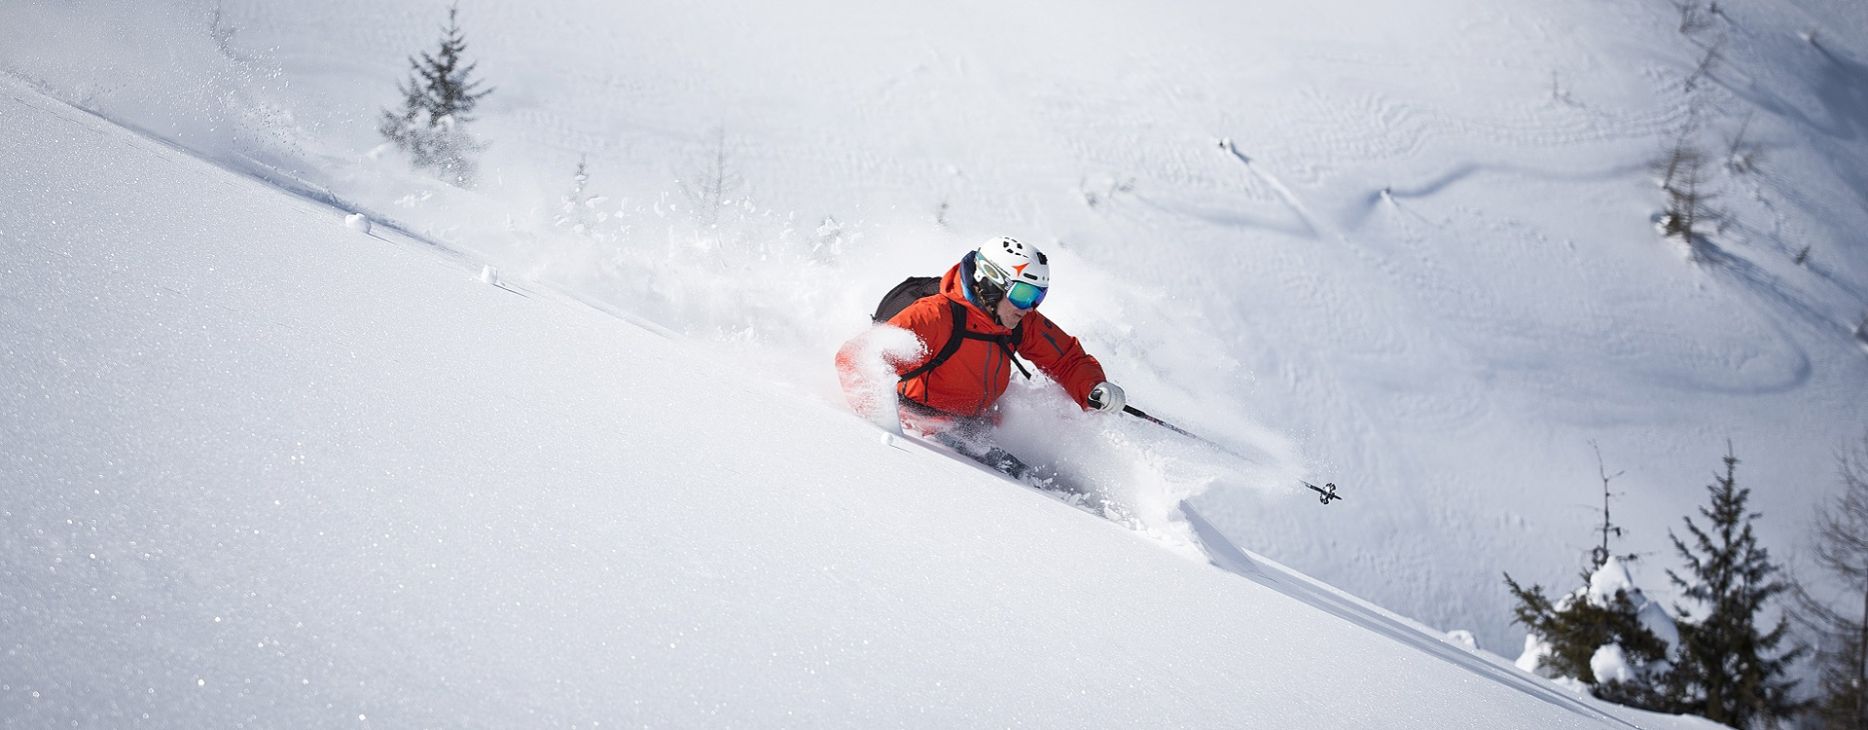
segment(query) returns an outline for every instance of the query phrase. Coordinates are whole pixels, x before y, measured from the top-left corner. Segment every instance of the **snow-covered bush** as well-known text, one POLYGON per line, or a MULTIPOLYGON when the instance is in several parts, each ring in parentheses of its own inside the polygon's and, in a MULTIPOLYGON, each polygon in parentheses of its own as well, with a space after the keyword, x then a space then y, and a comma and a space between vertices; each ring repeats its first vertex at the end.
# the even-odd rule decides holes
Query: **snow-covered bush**
POLYGON ((1515 619, 1530 629, 1523 652, 1516 663, 1519 667, 1611 701, 1659 710, 1666 705, 1654 689, 1670 668, 1679 637, 1675 623, 1662 606, 1643 595, 1620 558, 1607 557, 1589 578, 1588 584, 1552 602, 1537 584, 1525 589, 1507 575, 1506 582, 1519 602, 1515 619))

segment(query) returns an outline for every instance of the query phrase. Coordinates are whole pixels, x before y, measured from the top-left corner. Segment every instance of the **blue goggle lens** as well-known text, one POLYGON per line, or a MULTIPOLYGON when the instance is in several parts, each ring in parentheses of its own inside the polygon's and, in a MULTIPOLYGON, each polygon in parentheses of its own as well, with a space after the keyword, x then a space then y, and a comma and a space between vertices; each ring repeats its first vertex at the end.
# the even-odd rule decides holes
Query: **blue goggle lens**
POLYGON ((1019 281, 1012 284, 1007 291, 1006 298, 1014 307, 1023 310, 1033 309, 1041 303, 1047 292, 1047 288, 1034 285, 1027 282, 1019 281))

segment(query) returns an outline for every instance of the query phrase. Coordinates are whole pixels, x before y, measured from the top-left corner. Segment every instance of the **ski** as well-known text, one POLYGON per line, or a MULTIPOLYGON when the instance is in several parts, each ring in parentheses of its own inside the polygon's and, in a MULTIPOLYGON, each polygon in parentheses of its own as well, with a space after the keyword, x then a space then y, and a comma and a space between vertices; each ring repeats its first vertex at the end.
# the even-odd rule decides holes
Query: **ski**
POLYGON ((908 451, 910 446, 966 465, 1004 481, 1039 492, 1091 514, 1127 525, 1133 518, 1125 507, 1089 489, 1070 484, 1055 474, 1045 474, 1049 469, 1029 467, 1006 454, 1018 467, 1012 471, 995 467, 991 454, 973 455, 944 443, 914 435, 884 431, 882 438, 885 444, 902 451, 908 451))

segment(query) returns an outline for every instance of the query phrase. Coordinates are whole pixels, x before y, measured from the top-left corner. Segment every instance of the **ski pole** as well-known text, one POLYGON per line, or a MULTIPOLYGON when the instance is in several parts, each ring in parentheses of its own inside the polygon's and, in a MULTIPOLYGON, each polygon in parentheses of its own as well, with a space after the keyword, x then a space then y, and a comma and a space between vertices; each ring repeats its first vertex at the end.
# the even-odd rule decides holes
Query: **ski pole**
MULTIPOLYGON (((1237 458, 1256 463, 1257 462, 1221 445, 1149 414, 1133 406, 1124 405, 1123 412, 1160 426, 1186 437, 1207 445, 1237 458)), ((1332 482, 1320 487, 1307 481, 1299 480, 1306 487, 1318 493, 1321 504, 1327 505, 1336 500, 1345 499, 1336 492, 1337 486, 1332 482)))
POLYGON ((1220 449, 1229 453, 1233 453, 1219 445, 1188 431, 1149 414, 1131 405, 1124 405, 1123 412, 1161 426, 1181 435, 1220 449))

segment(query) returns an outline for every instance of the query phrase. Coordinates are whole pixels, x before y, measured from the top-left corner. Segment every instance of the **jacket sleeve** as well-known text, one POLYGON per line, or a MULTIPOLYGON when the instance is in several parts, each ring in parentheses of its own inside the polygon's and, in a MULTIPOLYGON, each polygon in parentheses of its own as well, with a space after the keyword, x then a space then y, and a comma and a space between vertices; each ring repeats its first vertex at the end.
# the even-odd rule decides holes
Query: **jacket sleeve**
POLYGON ((1060 384, 1069 395, 1082 407, 1089 409, 1088 397, 1091 390, 1106 379, 1103 368, 1097 360, 1084 351, 1079 342, 1041 314, 1033 312, 1023 320, 1022 336, 1018 348, 1019 353, 1028 359, 1048 376, 1060 384))
POLYGON ((909 372, 932 359, 952 334, 953 325, 950 319, 948 300, 943 296, 930 296, 914 302, 890 319, 886 324, 911 332, 919 344, 920 350, 910 355, 898 355, 892 362, 896 376, 909 372))
POLYGON ((942 308, 946 305, 935 296, 910 305, 885 324, 875 326, 846 342, 839 350, 835 359, 840 384, 853 410, 864 416, 873 416, 882 410, 878 406, 885 401, 890 403, 898 377, 928 361, 951 333, 942 308))

